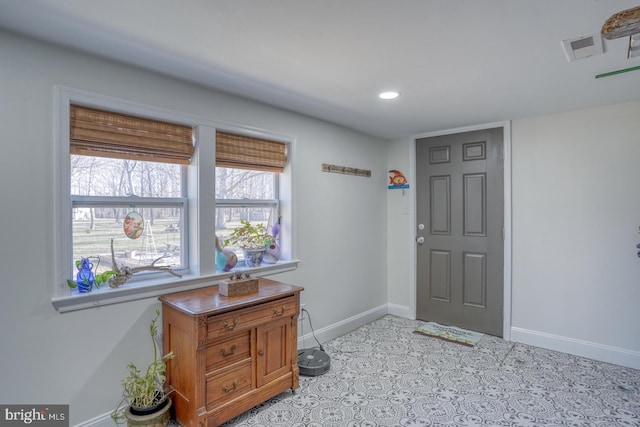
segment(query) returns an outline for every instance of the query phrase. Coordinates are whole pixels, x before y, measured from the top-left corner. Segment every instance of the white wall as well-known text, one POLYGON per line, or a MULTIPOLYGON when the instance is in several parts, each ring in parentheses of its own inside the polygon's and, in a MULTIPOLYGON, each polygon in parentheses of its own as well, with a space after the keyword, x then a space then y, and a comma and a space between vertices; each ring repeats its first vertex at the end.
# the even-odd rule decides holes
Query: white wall
POLYGON ((1 380, 0 403, 58 403, 71 405, 71 426, 110 412, 119 400, 121 379, 129 362, 147 363, 151 349, 146 329, 158 302, 150 299, 61 314, 54 310, 50 303, 54 252, 52 207, 53 199, 53 97, 55 84, 209 118, 297 136, 293 154, 294 209, 296 238, 294 255, 302 261, 298 270, 275 277, 306 287, 301 297, 313 318, 314 328, 326 330, 349 319, 363 320, 362 313, 378 313, 386 308, 386 147, 384 142, 337 126, 129 67, 27 40, 0 31, 0 139, 4 153, 0 158, 0 186, 3 206, 0 210, 0 226, 2 288, 0 295, 1 380), (373 170, 370 178, 323 173, 320 166, 324 162, 373 170))
POLYGON ((640 368, 640 261, 635 247, 640 241, 638 230, 640 223, 640 101, 594 109, 514 121, 512 125, 513 175, 513 280, 512 339, 629 365, 640 368))
POLYGON ((413 145, 410 139, 406 138, 388 142, 387 148, 387 164, 388 170, 399 170, 409 181, 409 188, 387 190, 387 217, 388 225, 387 236, 389 247, 387 258, 388 267, 387 273, 389 313, 408 318, 415 318, 415 298, 411 284, 415 282, 415 242, 416 232, 413 222, 415 217, 414 210, 415 190, 413 156, 409 151, 413 145))

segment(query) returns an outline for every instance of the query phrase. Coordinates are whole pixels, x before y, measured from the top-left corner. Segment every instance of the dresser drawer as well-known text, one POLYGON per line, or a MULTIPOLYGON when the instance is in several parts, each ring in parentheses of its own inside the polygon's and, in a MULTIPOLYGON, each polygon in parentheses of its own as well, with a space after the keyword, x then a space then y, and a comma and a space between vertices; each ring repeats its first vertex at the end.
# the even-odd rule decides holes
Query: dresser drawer
POLYGON ((211 375, 207 377, 206 384, 206 399, 207 411, 252 390, 252 367, 251 360, 247 360, 226 373, 218 375, 211 375))
POLYGON ((294 296, 285 298, 258 305, 258 306, 238 311, 209 317, 207 321, 207 340, 211 340, 222 336, 229 335, 246 328, 250 328, 273 319, 288 317, 297 315, 298 309, 294 296))
POLYGON ((205 349, 205 371, 210 372, 251 357, 251 330, 246 330, 216 341, 205 349))

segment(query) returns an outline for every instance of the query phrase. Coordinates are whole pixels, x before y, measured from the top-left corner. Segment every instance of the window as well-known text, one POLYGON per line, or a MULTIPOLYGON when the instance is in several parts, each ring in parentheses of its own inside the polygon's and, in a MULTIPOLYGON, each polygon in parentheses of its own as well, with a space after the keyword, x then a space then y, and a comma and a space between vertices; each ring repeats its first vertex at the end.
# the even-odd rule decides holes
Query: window
POLYGON ((52 303, 57 310, 62 312, 157 296, 161 294, 211 285, 229 274, 215 269, 215 233, 228 234, 240 218, 270 226, 282 218, 279 240, 283 255, 278 263, 253 268, 252 275, 261 276, 294 270, 299 262, 292 258, 292 238, 291 170, 286 158, 294 139, 288 136, 209 121, 191 115, 65 88, 57 87, 56 94, 53 183, 54 262, 52 303), (107 285, 88 293, 80 293, 67 287, 67 280, 76 278, 78 258, 89 257, 100 272, 112 268, 111 238, 117 266, 145 266, 157 260, 156 264, 182 274, 180 279, 163 272, 139 272, 119 287, 111 288, 107 285))
MULTIPOLYGON (((242 220, 255 224, 261 224, 273 235, 273 226, 280 223, 279 204, 277 197, 278 173, 229 168, 216 168, 216 208, 215 213, 216 235, 223 243, 236 226, 240 225, 242 220)), ((243 261, 244 255, 240 248, 233 248, 237 254, 239 262, 243 261)))
POLYGON ((187 252, 180 250, 186 244, 185 224, 186 202, 181 189, 182 167, 178 165, 130 160, 77 155, 71 155, 72 251, 73 268, 77 259, 90 257, 95 266, 95 273, 103 273, 112 268, 111 244, 113 244, 113 257, 117 264, 134 268, 150 264, 170 266, 174 271, 183 269, 188 265, 187 252))
POLYGON ((153 271, 149 266, 164 266, 177 271, 188 265, 187 252, 181 250, 186 244, 185 225, 186 199, 182 190, 184 179, 183 164, 189 164, 194 151, 192 127, 72 104, 70 108, 70 187, 72 218, 72 268, 82 257, 92 260, 95 275, 111 270, 113 265, 135 269, 147 274, 153 271))
MULTIPOLYGON (((279 175, 287 164, 286 147, 284 143, 218 131, 216 135, 216 207, 215 220, 216 235, 222 243, 242 220, 255 224, 261 224, 273 235, 279 238, 280 232, 273 227, 280 224, 279 193, 279 175)), ((244 254, 240 248, 235 248, 240 264, 243 260, 244 254)))

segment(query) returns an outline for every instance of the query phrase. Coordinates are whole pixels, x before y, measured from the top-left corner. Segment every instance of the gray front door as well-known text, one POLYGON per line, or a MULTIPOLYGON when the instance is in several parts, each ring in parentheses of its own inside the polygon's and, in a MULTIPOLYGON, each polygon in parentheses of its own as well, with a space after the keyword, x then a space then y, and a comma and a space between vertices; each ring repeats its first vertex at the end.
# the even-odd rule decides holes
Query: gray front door
POLYGON ((500 336, 503 334, 503 228, 504 206, 503 171, 503 128, 496 128, 448 135, 416 139, 417 249, 417 318, 500 336))

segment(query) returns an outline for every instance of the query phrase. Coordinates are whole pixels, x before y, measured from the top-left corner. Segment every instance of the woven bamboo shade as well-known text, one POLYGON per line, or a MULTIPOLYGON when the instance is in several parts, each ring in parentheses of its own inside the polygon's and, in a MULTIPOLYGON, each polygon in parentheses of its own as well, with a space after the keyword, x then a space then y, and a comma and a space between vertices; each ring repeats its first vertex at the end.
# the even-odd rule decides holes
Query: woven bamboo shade
POLYGON ((282 173, 287 163, 286 143, 281 142, 271 141, 252 137, 216 131, 216 166, 221 167, 248 169, 282 173))
POLYGON ((189 164, 194 151, 193 140, 193 131, 192 127, 84 107, 71 104, 70 117, 70 154, 106 157, 179 164, 189 164))

